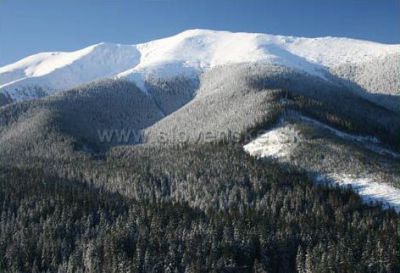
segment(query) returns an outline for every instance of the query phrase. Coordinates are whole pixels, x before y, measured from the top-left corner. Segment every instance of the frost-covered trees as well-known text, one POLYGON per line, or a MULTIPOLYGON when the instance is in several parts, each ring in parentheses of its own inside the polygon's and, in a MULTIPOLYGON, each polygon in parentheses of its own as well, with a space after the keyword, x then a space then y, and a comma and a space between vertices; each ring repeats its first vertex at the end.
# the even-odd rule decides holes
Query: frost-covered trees
POLYGON ((351 190, 327 188, 313 184, 304 173, 282 168, 271 162, 257 161, 247 155, 238 147, 219 144, 208 144, 182 147, 139 147, 110 152, 106 161, 65 161, 37 159, 32 163, 16 168, 0 167, 0 256, 0 269, 6 272, 227 272, 393 272, 399 271, 397 223, 400 217, 391 211, 383 211, 378 207, 367 207, 351 190))

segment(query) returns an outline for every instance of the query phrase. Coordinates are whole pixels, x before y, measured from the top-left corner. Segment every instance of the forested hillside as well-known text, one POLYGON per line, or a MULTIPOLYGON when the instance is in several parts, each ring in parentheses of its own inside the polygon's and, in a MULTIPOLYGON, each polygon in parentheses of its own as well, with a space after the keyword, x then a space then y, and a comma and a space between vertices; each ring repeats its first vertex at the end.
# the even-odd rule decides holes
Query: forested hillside
POLYGON ((400 271, 398 215, 392 211, 383 211, 377 206, 366 206, 352 191, 315 185, 304 173, 266 161, 258 161, 245 154, 240 146, 229 146, 221 144, 207 144, 192 146, 118 148, 110 152, 104 160, 68 161, 61 162, 40 160, 17 167, 1 166, 0 209, 1 224, 0 229, 0 270, 6 272, 362 272, 396 272, 400 271), (51 163, 54 169, 45 168, 51 163))
MULTIPOLYGON (((11 103, 0 108, 0 258, 0 272, 105 272, 258 272, 322 272, 400 272, 400 242, 399 215, 392 209, 384 209, 379 203, 366 203, 351 189, 315 183, 315 177, 325 172, 376 175, 379 183, 399 187, 400 116, 397 112, 372 102, 343 83, 326 80, 281 65, 241 64, 216 67, 196 78, 174 77, 167 79, 147 78, 140 90, 133 82, 119 79, 94 82, 41 99, 11 103), (242 147, 264 133, 288 128, 299 134, 298 138, 283 140, 285 145, 296 143, 296 149, 285 149, 286 160, 281 161, 270 158, 258 159, 247 154, 242 147)), ((264 146, 280 144, 275 138, 275 143, 263 142, 264 146)))

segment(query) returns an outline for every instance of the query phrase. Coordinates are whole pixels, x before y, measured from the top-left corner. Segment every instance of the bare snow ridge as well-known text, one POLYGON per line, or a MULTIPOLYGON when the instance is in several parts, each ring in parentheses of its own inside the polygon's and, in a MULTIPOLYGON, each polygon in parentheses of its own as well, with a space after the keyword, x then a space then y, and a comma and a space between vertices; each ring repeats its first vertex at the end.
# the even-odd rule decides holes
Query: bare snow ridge
POLYGON ((55 52, 41 53, 27 57, 13 64, 0 67, 0 89, 9 93, 13 99, 19 100, 29 98, 29 93, 22 91, 34 86, 43 89, 50 94, 55 92, 100 79, 109 78, 124 78, 134 81, 142 88, 147 77, 159 77, 163 78, 179 76, 194 77, 207 70, 217 66, 242 63, 254 63, 258 62, 282 65, 324 78, 324 70, 344 64, 366 62, 398 52, 400 45, 389 45, 352 39, 327 37, 321 38, 304 38, 253 33, 236 33, 230 32, 195 29, 186 31, 170 37, 136 45, 125 45, 101 43, 74 52, 55 52))

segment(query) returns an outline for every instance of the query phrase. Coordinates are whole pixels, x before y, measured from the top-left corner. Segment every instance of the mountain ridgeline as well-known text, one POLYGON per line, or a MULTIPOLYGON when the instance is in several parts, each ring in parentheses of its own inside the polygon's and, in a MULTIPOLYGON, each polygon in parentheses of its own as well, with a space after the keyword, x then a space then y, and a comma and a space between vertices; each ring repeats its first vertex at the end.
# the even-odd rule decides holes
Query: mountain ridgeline
POLYGON ((272 35, 257 33, 237 33, 197 29, 185 31, 173 36, 137 45, 126 45, 102 43, 71 52, 49 52, 32 55, 17 62, 0 68, 0 87, 2 92, 17 101, 35 98, 53 94, 101 79, 125 79, 135 82, 140 89, 145 89, 145 83, 152 79, 169 79, 177 77, 196 78, 201 74, 214 68, 229 65, 250 63, 282 66, 309 74, 326 81, 347 83, 349 88, 380 104, 395 110, 399 107, 398 94, 400 86, 398 60, 399 45, 389 45, 353 39, 332 37, 312 38, 272 35), (379 95, 392 95, 390 100, 379 95), (360 91, 374 94, 376 97, 365 94, 360 91))

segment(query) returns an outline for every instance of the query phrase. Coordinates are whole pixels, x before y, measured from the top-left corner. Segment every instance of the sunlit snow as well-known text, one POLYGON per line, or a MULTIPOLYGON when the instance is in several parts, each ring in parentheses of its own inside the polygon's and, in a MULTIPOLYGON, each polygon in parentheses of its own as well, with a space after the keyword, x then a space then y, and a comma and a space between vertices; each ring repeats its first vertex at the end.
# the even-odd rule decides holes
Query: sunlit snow
POLYGON ((214 67, 230 64, 262 62, 282 65, 299 70, 324 78, 323 70, 330 67, 348 63, 364 62, 398 52, 400 48, 399 45, 388 45, 365 41, 342 38, 325 37, 321 38, 304 38, 251 33, 236 33, 221 31, 195 29, 186 31, 170 37, 136 45, 124 45, 105 43, 98 44, 73 52, 57 52, 41 53, 27 57, 13 64, 0 67, 0 88, 9 93, 13 99, 25 99, 18 96, 18 90, 35 86, 43 88, 50 93, 70 88, 99 79, 110 78, 125 78, 138 83, 139 87, 143 87, 144 80, 148 77, 196 76, 200 73, 214 67))
MULTIPOLYGON (((386 183, 380 182, 381 178, 376 177, 372 174, 359 174, 355 175, 336 171, 332 172, 327 172, 320 172, 316 179, 317 183, 326 183, 339 185, 345 187, 350 187, 360 195, 365 202, 382 202, 384 206, 393 208, 400 213, 400 189, 386 183)), ((278 126, 263 134, 244 146, 244 150, 254 157, 261 158, 273 158, 285 163, 290 163, 290 159, 291 151, 302 141, 301 136, 291 125, 287 124, 283 126, 278 126)), ((392 156, 398 158, 398 154, 387 149, 380 147, 377 140, 366 137, 352 135, 335 129, 319 122, 315 120, 300 116, 299 118, 308 122, 329 130, 334 133, 339 137, 350 140, 360 142, 367 148, 378 153, 392 156)), ((282 124, 283 120, 279 123, 282 124)))

